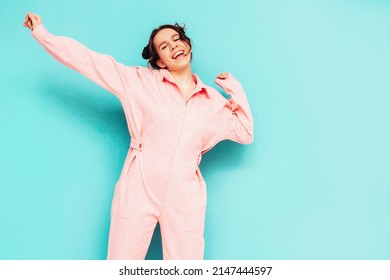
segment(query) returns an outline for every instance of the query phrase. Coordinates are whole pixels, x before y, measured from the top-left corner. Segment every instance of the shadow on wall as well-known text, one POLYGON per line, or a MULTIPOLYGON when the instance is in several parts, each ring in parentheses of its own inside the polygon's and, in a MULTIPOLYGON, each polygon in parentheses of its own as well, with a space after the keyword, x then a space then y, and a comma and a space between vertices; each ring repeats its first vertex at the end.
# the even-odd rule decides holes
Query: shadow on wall
MULTIPOLYGON (((72 118, 88 130, 100 133, 111 143, 120 139, 120 150, 123 151, 123 161, 124 161, 130 141, 130 139, 123 110, 118 100, 103 90, 97 89, 81 88, 68 83, 62 83, 57 80, 51 83, 45 82, 46 86, 42 91, 42 98, 49 110, 62 111, 67 118, 72 118)), ((222 171, 226 172, 231 169, 235 169, 240 163, 243 153, 244 145, 240 145, 230 141, 223 141, 202 157, 201 169, 203 176, 207 177, 215 172, 222 171)), ((157 223, 146 258, 148 260, 161 260, 163 256, 162 251, 162 242, 159 224, 157 223)), ((110 200, 113 198, 109 197, 106 199, 110 200)))
POLYGON ((74 118, 76 123, 84 124, 86 128, 90 128, 92 131, 105 132, 111 132, 103 135, 106 138, 112 138, 116 139, 119 135, 124 141, 125 145, 129 146, 129 135, 126 122, 122 108, 118 99, 103 89, 96 90, 96 86, 86 87, 78 87, 68 83, 60 83, 57 78, 56 81, 51 83, 45 82, 46 86, 43 91, 42 97, 48 108, 65 114, 67 118, 74 118))

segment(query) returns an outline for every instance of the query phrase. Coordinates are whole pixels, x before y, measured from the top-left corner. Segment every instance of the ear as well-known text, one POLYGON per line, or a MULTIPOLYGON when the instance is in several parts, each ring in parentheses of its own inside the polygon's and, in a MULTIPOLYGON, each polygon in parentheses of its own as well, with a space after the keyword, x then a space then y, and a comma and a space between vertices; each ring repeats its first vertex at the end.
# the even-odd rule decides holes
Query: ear
POLYGON ((163 60, 159 59, 156 61, 156 63, 159 67, 163 69, 167 67, 162 61, 163 60))

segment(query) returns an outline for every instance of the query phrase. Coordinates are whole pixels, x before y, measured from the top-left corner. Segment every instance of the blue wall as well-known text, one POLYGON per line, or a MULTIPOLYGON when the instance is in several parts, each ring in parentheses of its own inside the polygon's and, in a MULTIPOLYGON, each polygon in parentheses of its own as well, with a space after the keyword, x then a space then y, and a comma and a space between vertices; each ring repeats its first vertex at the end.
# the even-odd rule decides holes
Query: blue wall
MULTIPOLYGON (((390 113, 390 2, 377 0, 219 1, 202 0, 189 2, 180 0, 158 1, 94 1, 90 0, 48 1, 26 1, 0 2, 1 59, 0 73, 0 259, 104 259, 106 255, 111 199, 129 144, 129 137, 122 109, 115 97, 50 58, 22 26, 26 11, 32 11, 41 15, 45 25, 52 33, 75 38, 94 50, 111 55, 127 65, 146 65, 140 55, 151 30, 159 24, 177 22, 186 23, 188 32, 194 42, 193 68, 207 84, 211 84, 219 72, 230 71, 241 81, 246 90, 255 120, 255 142, 249 146, 224 141, 203 157, 201 168, 208 185, 208 203, 206 223, 206 259, 390 259, 390 133, 389 129, 390 113)), ((149 259, 161 258, 160 238, 156 234, 148 254, 149 259)))

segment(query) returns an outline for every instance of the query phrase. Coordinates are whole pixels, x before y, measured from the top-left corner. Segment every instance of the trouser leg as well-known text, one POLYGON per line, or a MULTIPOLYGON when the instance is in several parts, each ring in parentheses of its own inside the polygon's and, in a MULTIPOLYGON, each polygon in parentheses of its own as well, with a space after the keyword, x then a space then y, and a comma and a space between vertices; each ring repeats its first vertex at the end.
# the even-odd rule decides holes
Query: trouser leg
POLYGON ((164 204, 162 214, 160 217, 160 227, 162 236, 163 254, 164 259, 198 260, 204 258, 204 226, 206 206, 206 185, 198 173, 198 177, 194 180, 186 181, 177 184, 169 189, 164 204))
POLYGON ((165 228, 162 227, 161 230, 162 238, 163 256, 164 260, 202 260, 204 257, 204 231, 178 231, 165 228))
POLYGON ((145 259, 157 221, 150 219, 130 219, 113 214, 111 218, 108 252, 107 259, 137 260, 141 260, 145 259))
POLYGON ((138 153, 132 151, 124 166, 125 171, 121 176, 115 189, 114 197, 111 212, 111 220, 108 249, 107 259, 115 259, 138 260, 145 259, 158 218, 158 214, 160 209, 160 198, 156 192, 156 187, 153 188, 154 184, 150 184, 150 175, 145 176, 144 171, 137 160, 138 153), (149 181, 145 180, 149 177, 149 181))

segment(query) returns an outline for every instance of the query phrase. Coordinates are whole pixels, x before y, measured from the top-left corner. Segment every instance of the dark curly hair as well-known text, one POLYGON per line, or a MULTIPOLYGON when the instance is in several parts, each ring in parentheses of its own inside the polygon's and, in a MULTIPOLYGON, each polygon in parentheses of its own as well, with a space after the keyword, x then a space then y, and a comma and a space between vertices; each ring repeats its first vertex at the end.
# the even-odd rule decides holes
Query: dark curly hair
MULTIPOLYGON (((185 25, 182 26, 177 23, 174 24, 165 24, 160 26, 152 31, 149 40, 148 44, 145 46, 142 52, 142 57, 147 60, 148 60, 148 65, 155 69, 160 69, 162 68, 157 65, 157 62, 160 58, 158 54, 157 50, 154 45, 153 40, 157 33, 163 29, 169 28, 174 30, 179 33, 179 38, 183 41, 187 43, 189 45, 190 49, 192 49, 191 40, 185 33, 185 25)), ((192 52, 191 54, 191 60, 192 58, 192 52)))

